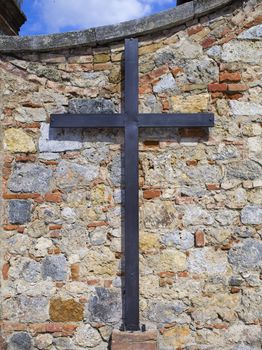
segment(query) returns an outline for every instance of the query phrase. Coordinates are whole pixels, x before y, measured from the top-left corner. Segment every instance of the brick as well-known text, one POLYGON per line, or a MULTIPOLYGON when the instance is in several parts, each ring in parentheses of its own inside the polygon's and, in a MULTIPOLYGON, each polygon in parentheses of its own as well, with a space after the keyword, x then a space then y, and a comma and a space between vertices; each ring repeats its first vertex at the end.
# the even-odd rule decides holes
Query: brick
POLYGON ((34 199, 40 197, 40 194, 36 193, 27 193, 17 194, 9 193, 5 193, 4 195, 3 193, 3 198, 6 199, 34 199))
POLYGON ((104 221, 100 221, 98 222, 94 222, 87 225, 88 228, 99 227, 104 226, 108 226, 108 223, 104 221))
POLYGON ((187 166, 197 166, 198 162, 198 160, 187 160, 186 163, 187 166))
POLYGON ((45 200, 45 201, 53 203, 58 203, 62 202, 62 194, 60 192, 56 192, 54 193, 49 193, 45 194, 44 198, 45 200))
POLYGON ((135 332, 121 332, 116 330, 113 332, 112 339, 112 350, 124 350, 122 349, 129 350, 157 350, 157 331, 135 332))
POLYGON ((228 84, 228 91, 231 92, 237 92, 246 91, 248 88, 249 87, 245 84, 228 84))
POLYGON ((78 263, 74 263, 76 264, 72 264, 71 267, 71 279, 75 281, 78 281, 80 276, 80 268, 78 263))
POLYGON ((49 227, 49 230, 58 230, 62 229, 62 225, 58 224, 54 225, 50 225, 49 227))
POLYGON ((227 82, 239 82, 241 79, 241 74, 238 72, 233 72, 223 71, 225 72, 221 72, 219 78, 220 83, 227 82))
POLYGON ((211 37, 209 37, 207 38, 201 43, 203 48, 206 49, 206 48, 210 48, 216 41, 217 40, 211 37))
POLYGON ((145 199, 151 199, 156 198, 161 196, 161 191, 159 190, 145 190, 143 193, 144 200, 145 199))
POLYGON ((17 225, 4 225, 3 228, 5 231, 10 231, 17 230, 19 226, 17 225))
POLYGON ((219 190, 220 188, 220 184, 218 183, 208 183, 207 185, 206 183, 206 188, 211 191, 215 190, 219 190))
POLYGON ((208 85, 208 90, 212 92, 222 92, 227 91, 228 87, 228 85, 224 83, 213 83, 208 85))
POLYGON ((9 263, 5 263, 2 268, 2 272, 3 280, 8 280, 8 275, 10 266, 9 263))
POLYGON ((198 33, 198 32, 202 31, 203 27, 201 24, 197 24, 199 25, 192 27, 187 30, 188 35, 191 36, 198 33))
POLYGON ((195 246, 198 247, 204 247, 205 245, 205 235, 203 231, 197 230, 195 233, 195 246))

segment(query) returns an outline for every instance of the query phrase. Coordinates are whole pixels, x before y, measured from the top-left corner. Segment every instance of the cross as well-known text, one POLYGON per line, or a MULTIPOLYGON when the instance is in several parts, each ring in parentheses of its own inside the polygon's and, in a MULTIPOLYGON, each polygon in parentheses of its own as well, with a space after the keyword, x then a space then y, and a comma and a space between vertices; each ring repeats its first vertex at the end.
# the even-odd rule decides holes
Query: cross
POLYGON ((124 330, 133 331, 140 330, 139 313, 139 197, 138 158, 139 154, 138 143, 138 134, 139 128, 156 127, 172 127, 179 128, 210 127, 214 126, 214 115, 209 113, 195 113, 187 114, 183 113, 171 114, 139 114, 138 107, 138 39, 125 39, 125 90, 124 111, 120 114, 75 114, 51 115, 51 128, 124 128, 124 166, 125 178, 124 182, 125 188, 125 223, 124 227, 125 261, 124 274, 125 278, 125 282, 123 326, 124 330))

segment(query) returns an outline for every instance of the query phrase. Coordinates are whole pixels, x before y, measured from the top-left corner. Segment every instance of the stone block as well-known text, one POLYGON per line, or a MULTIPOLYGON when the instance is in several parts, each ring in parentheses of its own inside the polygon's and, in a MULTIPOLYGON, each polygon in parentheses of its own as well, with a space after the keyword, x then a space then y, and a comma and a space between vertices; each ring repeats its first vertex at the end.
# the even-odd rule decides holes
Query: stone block
POLYGON ((112 350, 124 350, 122 349, 129 350, 157 350, 158 346, 157 341, 157 331, 135 332, 123 332, 116 330, 113 332, 112 339, 112 350))
POLYGON ((65 280, 67 273, 67 261, 64 255, 60 255, 56 256, 50 256, 46 257, 43 261, 42 268, 42 275, 44 279, 47 279, 49 276, 52 280, 57 281, 61 281, 65 280))
POLYGON ((240 270, 254 269, 257 267, 262 265, 262 243, 259 241, 252 239, 246 239, 241 245, 241 243, 232 248, 228 253, 228 259, 230 263, 235 269, 240 270))
POLYGON ((75 340, 78 345, 85 348, 93 348, 99 345, 102 341, 101 337, 98 331, 87 324, 87 325, 80 326, 77 330, 75 334, 75 340))
POLYGON ((35 153, 36 151, 35 145, 31 136, 30 136, 24 131, 20 129, 17 129, 11 128, 7 130, 6 130, 4 134, 4 143, 7 150, 8 151, 14 153, 24 152, 25 153, 35 153))
POLYGON ((84 316, 84 305, 78 302, 73 299, 62 300, 61 298, 56 298, 58 299, 51 299, 49 309, 50 319, 55 322, 78 322, 83 320, 84 316))
POLYGON ((14 167, 14 169, 9 181, 8 188, 13 192, 17 192, 30 193, 35 192, 37 193, 48 192, 50 185, 52 174, 52 170, 44 166, 40 165, 27 163, 28 164, 18 163, 14 167))
POLYGON ((101 113, 106 114, 111 114, 116 113, 116 108, 114 104, 111 100, 109 100, 102 98, 98 98, 96 99, 73 99, 69 101, 69 113, 77 113, 88 114, 93 113, 97 114, 101 113))
POLYGON ((118 291, 108 289, 99 287, 96 290, 96 294, 91 298, 88 306, 87 315, 89 314, 92 322, 107 323, 116 323, 120 321, 122 308, 121 303, 121 297, 118 291))
POLYGON ((31 350, 32 346, 32 340, 29 334, 25 332, 17 332, 19 333, 14 333, 10 338, 8 342, 8 350, 31 350))
POLYGON ((243 224, 250 225, 257 225, 262 224, 262 206, 252 205, 254 206, 246 206, 241 212, 241 220, 243 224))
POLYGON ((208 109, 209 99, 209 95, 207 94, 198 94, 200 95, 193 96, 189 96, 185 97, 181 96, 174 96, 172 99, 172 103, 173 111, 176 112, 191 113, 206 112, 208 109))
POLYGON ((23 224, 29 222, 31 219, 31 202, 27 200, 11 200, 9 203, 9 219, 10 223, 15 224, 23 224))

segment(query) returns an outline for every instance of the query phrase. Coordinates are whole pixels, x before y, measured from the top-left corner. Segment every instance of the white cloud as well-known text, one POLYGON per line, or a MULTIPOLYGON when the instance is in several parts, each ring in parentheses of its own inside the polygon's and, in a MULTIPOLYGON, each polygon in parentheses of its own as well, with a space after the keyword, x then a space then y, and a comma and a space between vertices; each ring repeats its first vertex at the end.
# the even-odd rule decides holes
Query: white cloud
POLYGON ((43 23, 43 31, 47 33, 59 32, 64 30, 64 28, 75 30, 88 28, 102 25, 118 23, 150 14, 152 12, 154 5, 176 4, 174 0, 35 0, 34 6, 37 7, 43 23))

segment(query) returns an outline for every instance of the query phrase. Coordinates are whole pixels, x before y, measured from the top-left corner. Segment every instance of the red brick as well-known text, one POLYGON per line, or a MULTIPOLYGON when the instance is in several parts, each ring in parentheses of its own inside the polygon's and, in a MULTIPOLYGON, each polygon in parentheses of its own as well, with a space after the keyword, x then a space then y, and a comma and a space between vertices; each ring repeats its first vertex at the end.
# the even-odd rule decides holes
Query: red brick
POLYGON ((16 161, 19 162, 35 162, 36 160, 36 156, 32 155, 25 155, 21 156, 16 156, 16 161))
POLYGON ((244 84, 228 84, 228 91, 231 92, 237 92, 246 91, 248 88, 248 86, 244 84))
POLYGON ((197 24, 199 25, 192 27, 187 30, 188 35, 191 36, 198 33, 199 32, 203 29, 203 26, 201 24, 197 24))
POLYGON ((205 245, 205 235, 203 231, 197 230, 195 233, 195 246, 198 247, 204 247, 205 245))
POLYGON ((240 288, 236 287, 231 287, 231 290, 230 290, 232 294, 235 294, 240 292, 242 290, 240 288))
POLYGON ((80 268, 78 263, 74 263, 76 264, 72 264, 71 267, 71 279, 74 281, 78 281, 80 276, 80 268))
POLYGON ((216 39, 211 37, 206 38, 202 43, 202 47, 205 48, 203 49, 211 47, 216 41, 216 39))
POLYGON ((184 129, 180 129, 179 132, 180 136, 186 138, 201 138, 206 137, 206 132, 204 128, 182 128, 184 129))
POLYGON ((104 226, 108 226, 108 223, 104 221, 100 221, 98 222, 94 222, 87 225, 88 228, 99 227, 104 226))
POLYGON ((223 83, 219 84, 220 83, 213 83, 208 85, 208 90, 212 92, 222 92, 227 91, 228 87, 227 84, 223 83))
POLYGON ((3 196, 4 199, 34 199, 40 197, 40 194, 36 193, 24 193, 20 194, 8 193, 4 193, 3 196))
POLYGON ((172 74, 173 74, 174 78, 178 73, 183 72, 183 68, 179 67, 171 67, 170 69, 172 74))
POLYGON ((112 350, 157 350, 157 331, 135 332, 121 332, 116 330, 113 332, 112 339, 112 350))
POLYGON ((175 198, 175 202, 177 205, 192 204, 194 203, 194 198, 192 197, 186 197, 186 196, 184 197, 180 196, 182 197, 177 197, 175 198))
POLYGON ((159 147, 159 141, 153 140, 146 140, 143 142, 144 146, 149 147, 159 147))
POLYGON ((215 190, 219 190, 220 188, 220 184, 218 183, 209 183, 207 184, 206 185, 207 189, 211 191, 215 190))
POLYGON ((61 224, 57 224, 55 225, 51 225, 49 226, 49 230, 58 230, 62 229, 62 225, 61 224))
POLYGON ((17 230, 18 229, 18 225, 4 225, 3 228, 5 231, 10 231, 17 230))
POLYGON ((144 200, 145 199, 151 199, 156 198, 161 196, 161 191, 159 190, 145 190, 143 193, 144 200))
POLYGON ((60 192, 56 192, 54 193, 49 193, 45 194, 44 199, 46 200, 44 201, 55 203, 60 203, 62 200, 62 194, 60 192))
POLYGON ((220 77, 219 78, 220 82, 239 82, 241 79, 241 74, 238 72, 231 72, 225 71, 220 73, 220 77))
POLYGON ((9 263, 5 263, 2 268, 2 272, 3 280, 8 280, 9 269, 10 267, 9 263))
POLYGON ((196 160, 187 160, 186 162, 187 166, 196 166, 198 163, 198 161, 196 160))

